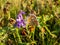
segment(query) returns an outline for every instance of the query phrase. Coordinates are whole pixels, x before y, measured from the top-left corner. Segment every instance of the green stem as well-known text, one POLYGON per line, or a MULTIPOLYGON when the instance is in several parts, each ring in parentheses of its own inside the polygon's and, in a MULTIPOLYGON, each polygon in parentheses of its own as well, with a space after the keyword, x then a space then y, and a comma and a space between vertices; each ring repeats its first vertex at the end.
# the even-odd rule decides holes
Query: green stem
POLYGON ((51 34, 52 34, 46 25, 45 28, 51 36, 51 34))
POLYGON ((32 38, 34 42, 34 32, 32 32, 32 38))
POLYGON ((44 26, 48 33, 53 37, 57 37, 57 36, 51 33, 47 26, 44 26))
POLYGON ((19 33, 17 27, 16 29, 16 34, 18 38, 18 42, 21 43, 22 43, 19 33))
POLYGON ((42 43, 43 41, 42 45, 44 45, 44 33, 42 31, 42 43))

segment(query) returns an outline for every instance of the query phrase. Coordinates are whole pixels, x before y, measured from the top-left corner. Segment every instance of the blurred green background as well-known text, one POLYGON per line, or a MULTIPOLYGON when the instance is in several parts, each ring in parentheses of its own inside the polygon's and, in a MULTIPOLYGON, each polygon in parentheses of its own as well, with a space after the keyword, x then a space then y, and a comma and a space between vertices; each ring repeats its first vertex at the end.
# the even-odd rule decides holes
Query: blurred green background
POLYGON ((0 45, 60 45, 60 0, 0 0, 0 45), (31 33, 29 26, 26 25, 26 28, 21 28, 23 27, 20 28, 14 27, 15 21, 16 23, 16 18, 20 10, 22 10, 26 12, 25 17, 26 19, 27 17, 31 12, 31 10, 33 10, 35 15, 36 15, 37 20, 39 23, 39 25, 37 26, 34 27, 36 28, 32 27, 33 29, 33 30, 31 33))

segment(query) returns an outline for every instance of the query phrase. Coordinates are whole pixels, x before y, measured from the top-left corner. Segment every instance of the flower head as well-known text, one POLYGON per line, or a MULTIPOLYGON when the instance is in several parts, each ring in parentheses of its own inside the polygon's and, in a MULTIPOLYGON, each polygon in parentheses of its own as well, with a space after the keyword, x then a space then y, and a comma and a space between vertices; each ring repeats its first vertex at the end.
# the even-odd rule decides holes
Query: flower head
POLYGON ((20 12, 21 14, 25 14, 25 12, 21 10, 20 12))
POLYGON ((17 25, 16 25, 19 29, 22 25, 22 27, 25 27, 25 20, 23 18, 23 14, 24 14, 26 13, 21 10, 17 17, 16 21, 17 25))
POLYGON ((27 23, 30 25, 38 25, 38 22, 35 14, 30 14, 27 18, 27 23))

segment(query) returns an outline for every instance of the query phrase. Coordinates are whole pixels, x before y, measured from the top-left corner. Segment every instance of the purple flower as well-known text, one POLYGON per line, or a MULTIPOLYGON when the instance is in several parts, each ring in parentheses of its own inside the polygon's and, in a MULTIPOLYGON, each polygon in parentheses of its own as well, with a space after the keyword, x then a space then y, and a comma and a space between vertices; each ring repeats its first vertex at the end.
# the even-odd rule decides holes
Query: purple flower
POLYGON ((21 14, 25 14, 26 13, 21 10, 20 12, 21 14))
POLYGON ((26 13, 21 10, 17 17, 16 22, 17 24, 16 25, 19 29, 22 25, 22 27, 25 27, 25 22, 22 15, 26 13))

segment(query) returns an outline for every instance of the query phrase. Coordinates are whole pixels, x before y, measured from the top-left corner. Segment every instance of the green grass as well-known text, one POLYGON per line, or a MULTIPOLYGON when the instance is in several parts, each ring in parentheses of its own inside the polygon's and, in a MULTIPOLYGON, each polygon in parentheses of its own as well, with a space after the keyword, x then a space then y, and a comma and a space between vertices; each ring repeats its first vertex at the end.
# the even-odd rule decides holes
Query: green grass
POLYGON ((56 0, 31 0, 33 1, 29 0, 0 0, 0 45, 60 45, 60 34, 59 36, 60 32, 60 0, 54 1, 56 0), (29 28, 29 24, 27 25, 26 26, 25 30, 26 32, 25 33, 27 34, 22 34, 22 31, 24 33, 23 30, 24 32, 24 28, 23 27, 19 28, 13 26, 15 25, 11 24, 12 23, 8 20, 11 18, 15 20, 16 22, 16 18, 20 10, 22 10, 26 12, 25 16, 24 16, 26 20, 27 16, 29 16, 30 12, 31 14, 31 9, 32 11, 33 9, 36 16, 37 20, 39 23, 39 25, 34 25, 35 29, 31 32, 29 28), (5 7, 6 10, 4 10, 5 7), (7 3, 8 1, 8 5, 7 3))

